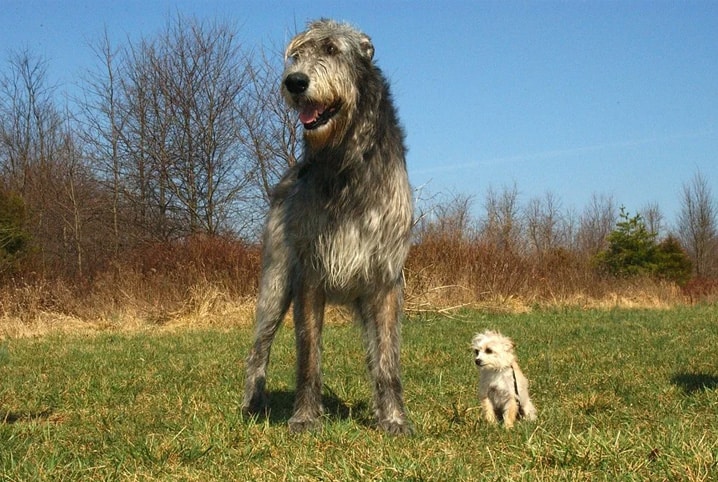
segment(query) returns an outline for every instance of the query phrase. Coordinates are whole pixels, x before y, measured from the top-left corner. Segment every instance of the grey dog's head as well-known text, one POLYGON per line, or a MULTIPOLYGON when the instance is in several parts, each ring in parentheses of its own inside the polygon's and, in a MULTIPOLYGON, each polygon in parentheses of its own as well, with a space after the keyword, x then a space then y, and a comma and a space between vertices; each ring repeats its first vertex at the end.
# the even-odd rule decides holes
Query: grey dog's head
POLYGON ((292 39, 285 52, 285 68, 281 87, 282 93, 289 106, 298 111, 300 121, 304 128, 305 139, 314 147, 326 145, 331 139, 340 138, 350 121, 358 100, 358 86, 365 75, 373 69, 372 63, 374 48, 369 36, 344 23, 323 19, 309 24, 308 29, 292 39))

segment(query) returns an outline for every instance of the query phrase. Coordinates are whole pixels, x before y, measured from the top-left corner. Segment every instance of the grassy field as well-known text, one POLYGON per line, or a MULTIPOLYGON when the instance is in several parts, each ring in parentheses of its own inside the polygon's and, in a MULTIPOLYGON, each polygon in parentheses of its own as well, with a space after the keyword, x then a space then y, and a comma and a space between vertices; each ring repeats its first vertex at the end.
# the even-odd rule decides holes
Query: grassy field
POLYGON ((512 315, 465 312, 451 318, 432 315, 410 318, 404 323, 402 353, 406 399, 417 434, 409 438, 392 438, 372 428, 370 394, 358 329, 350 324, 326 327, 324 350, 326 422, 321 432, 292 436, 285 427, 292 406, 294 353, 292 329, 281 330, 274 348, 270 370, 271 412, 269 419, 243 420, 238 410, 243 379, 243 364, 252 328, 207 329, 160 332, 101 333, 93 336, 59 335, 0 341, 0 480, 642 480, 710 480, 718 474, 718 308, 705 306, 658 311, 630 310, 579 311, 575 310, 512 315), (520 364, 529 378, 539 418, 536 423, 522 422, 512 432, 480 422, 475 390, 477 376, 468 348, 473 333, 486 328, 497 328, 517 341, 520 364))

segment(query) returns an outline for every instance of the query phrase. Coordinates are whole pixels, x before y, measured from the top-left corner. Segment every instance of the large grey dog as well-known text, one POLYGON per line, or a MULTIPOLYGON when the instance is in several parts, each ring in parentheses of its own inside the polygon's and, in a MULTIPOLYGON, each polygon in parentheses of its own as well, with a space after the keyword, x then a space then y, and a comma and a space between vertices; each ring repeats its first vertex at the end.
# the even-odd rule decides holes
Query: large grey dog
POLYGON ((346 304, 355 308, 362 325, 367 347, 367 361, 373 384, 375 409, 379 426, 390 433, 403 434, 411 431, 405 411, 400 374, 400 325, 403 285, 402 270, 409 249, 413 210, 411 191, 406 170, 404 138, 385 78, 373 62, 374 47, 368 36, 346 24, 323 19, 314 22, 288 44, 281 90, 288 104, 297 111, 304 128, 304 157, 284 175, 273 193, 263 239, 262 273, 256 315, 256 336, 248 358, 243 413, 256 414, 266 409, 266 374, 271 345, 288 307, 293 303, 297 358, 295 411, 289 421, 290 431, 301 431, 316 427, 322 414, 321 341, 325 302, 346 304))

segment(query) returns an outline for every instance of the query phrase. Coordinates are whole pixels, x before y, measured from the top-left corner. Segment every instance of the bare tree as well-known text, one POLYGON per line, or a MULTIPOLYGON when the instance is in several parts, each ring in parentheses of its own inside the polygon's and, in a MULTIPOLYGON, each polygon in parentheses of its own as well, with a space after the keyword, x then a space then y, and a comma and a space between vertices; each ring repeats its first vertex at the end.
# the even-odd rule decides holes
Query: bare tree
POLYGON ((122 179, 121 136, 124 126, 121 92, 119 82, 119 51, 111 45, 107 31, 93 49, 100 66, 99 71, 91 72, 84 78, 83 96, 78 102, 82 114, 78 116, 82 127, 79 132, 87 154, 92 160, 95 172, 104 183, 111 194, 111 202, 110 206, 113 256, 116 261, 120 255, 120 248, 130 229, 130 225, 123 219, 121 205, 123 190, 122 179))
POLYGON ((648 231, 655 234, 658 238, 662 235, 664 218, 657 203, 648 203, 639 213, 648 231))
POLYGON ((611 196, 598 195, 594 193, 589 203, 584 209, 583 213, 580 217, 577 238, 578 245, 580 252, 587 256, 592 256, 605 249, 608 236, 614 228, 617 218, 617 213, 615 203, 611 196))
POLYGON ((472 225, 471 209, 473 201, 472 197, 464 194, 456 194, 443 201, 437 201, 435 197, 432 204, 426 207, 424 213, 418 217, 415 229, 415 236, 418 242, 422 242, 431 239, 435 240, 449 238, 453 241, 466 241, 474 236, 472 225))
POLYGON ((298 117, 295 112, 289 109, 281 96, 279 86, 282 69, 282 53, 278 51, 269 55, 263 50, 254 55, 248 70, 249 79, 238 114, 241 125, 243 155, 248 161, 253 182, 252 197, 246 199, 241 206, 244 212, 244 231, 250 233, 250 238, 256 238, 260 232, 261 222, 267 210, 270 194, 284 172, 298 161, 301 139, 298 117))
POLYGON ((243 89, 249 80, 246 63, 242 57, 233 32, 225 25, 212 25, 207 27, 194 21, 186 22, 179 17, 162 38, 159 55, 152 60, 162 99, 168 107, 171 116, 172 156, 170 167, 169 186, 188 218, 190 233, 199 231, 215 234, 226 220, 228 207, 240 192, 247 187, 250 179, 243 167, 236 162, 240 154, 239 124, 235 114, 242 98, 243 89))
POLYGON ((120 166, 124 196, 133 214, 134 222, 148 236, 155 239, 168 239, 182 231, 181 223, 173 218, 173 207, 175 203, 169 185, 170 148, 171 144, 170 129, 171 116, 168 107, 162 98, 153 71, 152 57, 157 56, 155 44, 144 39, 137 44, 132 44, 127 47, 120 80, 122 98, 119 104, 124 121, 120 135, 123 162, 120 166))
POLYGON ((34 173, 42 169, 52 157, 56 142, 56 137, 62 119, 54 103, 55 88, 48 83, 47 72, 47 62, 27 51, 12 53, 7 65, 8 70, 0 79, 0 146, 3 174, 10 183, 10 187, 24 195, 33 178, 34 173))
MULTIPOLYGON (((54 201, 48 207, 48 235, 60 230, 58 239, 63 244, 57 244, 55 257, 64 261, 65 275, 77 278, 84 278, 89 270, 101 265, 106 256, 105 244, 109 233, 105 225, 103 217, 108 199, 94 177, 81 146, 81 142, 76 133, 77 129, 71 121, 71 117, 68 112, 63 126, 61 142, 55 155, 54 188, 54 201)), ((48 246, 55 245, 50 239, 44 242, 48 246)))
POLYGON ((93 155, 100 159, 101 175, 114 194, 113 213, 117 244, 121 237, 122 213, 129 209, 136 225, 155 239, 165 239, 197 233, 215 234, 236 229, 245 214, 239 206, 253 195, 253 163, 248 159, 244 143, 249 136, 244 133, 243 113, 252 110, 247 92, 253 81, 249 61, 241 49, 234 32, 227 24, 217 23, 208 24, 179 16, 169 22, 163 32, 155 38, 132 43, 123 49, 112 49, 105 35, 95 51, 103 66, 87 80, 88 97, 84 101, 87 139, 93 146, 93 155))
POLYGON ((49 221, 52 216, 48 209, 52 207, 56 187, 53 161, 59 144, 58 137, 61 118, 53 99, 55 90, 48 82, 46 61, 26 51, 12 53, 7 64, 7 70, 0 80, 0 145, 3 176, 11 191, 19 192, 28 210, 28 227, 41 259, 41 269, 51 261, 50 244, 45 242, 61 238, 60 232, 48 233, 54 227, 49 221))
POLYGON ((298 118, 288 110, 279 93, 278 84, 281 74, 281 55, 246 55, 237 41, 235 32, 225 23, 206 24, 179 16, 170 21, 158 36, 131 43, 122 48, 112 48, 106 36, 95 47, 100 69, 88 75, 83 106, 84 139, 95 162, 98 175, 113 194, 112 212, 116 253, 131 234, 163 240, 194 233, 234 232, 246 238, 256 239, 271 190, 287 167, 296 163, 299 147, 298 118))
POLYGON ((518 190, 515 183, 510 187, 506 187, 499 193, 492 188, 487 189, 484 205, 485 215, 482 224, 481 235, 488 242, 503 250, 514 251, 520 249, 521 239, 521 230, 518 199, 518 190))
POLYGON ((218 24, 208 25, 178 17, 155 43, 140 50, 147 62, 150 83, 144 86, 151 114, 146 120, 150 126, 159 123, 160 129, 165 135, 160 143, 148 142, 150 157, 166 184, 162 186, 170 197, 168 205, 186 226, 189 233, 204 232, 215 235, 226 223, 230 205, 248 184, 249 178, 241 163, 239 122, 236 115, 244 87, 248 81, 246 62, 242 57, 234 32, 226 25, 218 24))
POLYGON ((80 277, 85 273, 87 247, 91 244, 88 232, 101 237, 101 231, 88 227, 88 222, 96 219, 95 202, 99 194, 89 169, 83 151, 76 138, 68 108, 62 111, 55 104, 55 88, 49 84, 47 77, 47 65, 45 61, 25 51, 11 55, 6 74, 0 80, 0 146, 3 176, 10 188, 21 195, 27 210, 28 230, 31 234, 40 272, 80 277))
POLYGON ((708 276, 715 276, 718 272, 718 261, 716 257, 718 253, 718 208, 707 181, 701 173, 697 172, 690 182, 684 184, 682 189, 681 208, 678 218, 678 236, 689 255, 693 263, 695 275, 699 277, 708 276))
POLYGON ((535 252, 540 255, 565 244, 566 240, 564 239, 565 231, 562 226, 564 223, 561 213, 561 204, 559 199, 551 192, 547 192, 543 198, 534 198, 530 200, 524 209, 524 215, 527 235, 530 245, 535 252))

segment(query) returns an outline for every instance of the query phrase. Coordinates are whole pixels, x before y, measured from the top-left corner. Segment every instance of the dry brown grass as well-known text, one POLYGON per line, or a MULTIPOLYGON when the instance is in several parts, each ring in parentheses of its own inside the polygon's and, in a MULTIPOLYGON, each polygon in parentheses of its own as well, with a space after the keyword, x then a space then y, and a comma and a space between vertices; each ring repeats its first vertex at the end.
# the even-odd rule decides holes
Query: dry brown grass
MULTIPOLYGON (((260 261, 259 248, 222 238, 196 238, 180 243, 149 246, 88 280, 73 283, 62 279, 6 282, 0 289, 0 339, 43 335, 50 332, 92 333, 101 330, 169 330, 211 326, 226 327, 252 324, 260 261)), ((411 315, 426 312, 450 313, 465 307, 491 312, 521 313, 550 308, 648 308, 663 309, 686 303, 718 301, 718 283, 708 280, 695 281, 682 289, 671 283, 644 278, 618 279, 599 275, 586 260, 565 250, 558 250, 539 256, 527 256, 500 250, 489 245, 455 238, 434 236, 413 247, 406 265, 406 310, 411 315)), ((351 315, 342 309, 330 309, 326 319, 332 324, 351 321, 351 315)))
MULTIPOLYGON (((675 283, 646 278, 625 279, 603 276, 592 267, 589 260, 563 249, 559 249, 540 255, 523 255, 501 250, 487 244, 448 237, 433 237, 413 248, 406 266, 407 290, 407 307, 409 311, 437 311, 468 307, 484 310, 517 313, 550 307, 593 308, 635 307, 664 308, 692 301, 675 283)), ((714 298, 718 290, 713 290, 703 299, 714 298)))

